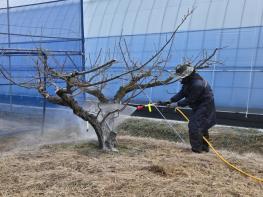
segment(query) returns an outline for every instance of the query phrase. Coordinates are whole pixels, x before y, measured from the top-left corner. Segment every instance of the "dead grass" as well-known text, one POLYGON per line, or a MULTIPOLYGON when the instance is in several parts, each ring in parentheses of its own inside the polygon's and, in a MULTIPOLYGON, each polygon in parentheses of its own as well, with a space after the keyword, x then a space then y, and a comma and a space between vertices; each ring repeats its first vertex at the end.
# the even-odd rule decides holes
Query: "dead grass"
MULTIPOLYGON (((231 170, 218 160, 212 153, 204 154, 194 154, 189 151, 189 147, 183 144, 177 144, 169 141, 135 137, 123 136, 118 138, 120 153, 106 153, 97 149, 96 145, 89 143, 68 143, 53 145, 46 145, 33 151, 25 151, 17 153, 9 152, 2 154, 0 158, 0 196, 116 196, 230 196, 262 196, 263 185, 258 183, 231 170)), ((250 154, 248 155, 239 155, 224 151, 223 154, 232 162, 236 164, 245 170, 259 177, 263 177, 263 159, 261 155, 250 154)))
MULTIPOLYGON (((0 137, 0 196, 92 196, 194 196, 262 196, 263 185, 239 174, 226 166, 212 153, 202 154, 195 154, 190 151, 189 145, 176 143, 178 139, 174 132, 162 122, 154 122, 143 120, 133 119, 125 122, 119 127, 122 135, 118 137, 119 147, 119 153, 109 153, 98 150, 96 144, 83 142, 52 144, 47 144, 39 147, 35 144, 44 143, 29 133, 14 136, 0 137), (27 144, 31 150, 19 149, 21 144, 27 144), (132 137, 127 135, 136 135, 132 137)), ((255 130, 241 129, 225 127, 214 127, 211 132, 213 143, 228 160, 248 172, 259 177, 263 177, 263 147, 262 133, 255 130)), ((186 124, 175 124, 174 127, 188 140, 186 124)), ((58 138, 57 133, 52 130, 47 137, 45 142, 58 138)), ((73 139, 71 133, 66 131, 65 139, 73 139)), ((74 131, 74 128, 67 130, 74 131)))
MULTIPOLYGON (((254 153, 263 154, 263 133, 255 129, 240 128, 232 127, 214 127, 210 129, 210 137, 213 144, 216 148, 229 150, 234 152, 243 153, 253 152, 254 153)), ((143 137, 150 137, 158 139, 163 139, 173 141, 180 141, 174 130, 170 128, 168 124, 163 121, 156 121, 145 119, 131 118, 123 122, 118 128, 119 134, 126 135, 138 136, 143 137)), ((189 142, 188 131, 186 124, 178 123, 171 123, 176 131, 183 137, 185 141, 189 142)))

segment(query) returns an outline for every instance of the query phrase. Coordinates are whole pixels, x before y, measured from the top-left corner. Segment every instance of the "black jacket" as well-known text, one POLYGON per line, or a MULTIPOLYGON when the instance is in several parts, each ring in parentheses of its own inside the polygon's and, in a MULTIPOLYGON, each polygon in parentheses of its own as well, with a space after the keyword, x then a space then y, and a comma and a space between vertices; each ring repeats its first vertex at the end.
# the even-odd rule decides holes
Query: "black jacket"
MULTIPOLYGON (((183 85, 180 91, 176 95, 171 98, 171 102, 178 102, 178 106, 184 107, 187 106, 191 107, 193 109, 193 113, 191 119, 190 117, 190 121, 197 121, 199 126, 197 127, 204 127, 201 129, 207 129, 214 125, 216 122, 214 98, 214 96, 211 88, 207 81, 203 79, 200 75, 194 72, 191 75, 183 79, 182 82, 183 85)), ((194 128, 192 129, 196 129, 198 128, 194 128)))

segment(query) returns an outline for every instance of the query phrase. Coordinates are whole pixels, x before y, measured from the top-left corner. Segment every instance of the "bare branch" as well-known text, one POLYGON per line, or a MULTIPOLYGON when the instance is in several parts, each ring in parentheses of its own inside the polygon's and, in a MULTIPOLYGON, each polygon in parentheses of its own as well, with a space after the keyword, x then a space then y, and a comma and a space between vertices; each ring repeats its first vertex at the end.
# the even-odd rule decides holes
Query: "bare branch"
POLYGON ((13 79, 9 73, 5 70, 3 66, 0 67, 0 72, 3 76, 3 77, 14 85, 25 88, 30 89, 38 87, 34 84, 36 83, 31 83, 32 80, 34 80, 34 79, 28 80, 30 81, 22 82, 17 82, 14 80, 13 79))
POLYGON ((52 96, 46 91, 45 91, 43 86, 39 86, 38 88, 38 92, 49 102, 55 104, 61 105, 63 106, 67 106, 67 105, 60 97, 56 96, 52 96))
POLYGON ((98 67, 96 67, 87 71, 80 72, 76 72, 76 73, 70 75, 73 77, 81 75, 83 75, 91 73, 106 67, 112 66, 113 64, 117 62, 118 61, 113 59, 105 63, 98 67))
POLYGON ((211 55, 203 59, 198 62, 194 66, 195 69, 200 69, 209 67, 208 65, 212 62, 210 62, 213 57, 214 57, 217 52, 218 51, 222 49, 223 48, 217 48, 213 50, 212 54, 209 54, 211 55))
POLYGON ((86 88, 82 88, 82 91, 89 94, 94 96, 102 103, 108 103, 108 101, 109 101, 106 97, 102 92, 101 90, 95 88, 91 89, 86 88))
POLYGON ((188 13, 183 17, 181 22, 174 31, 170 37, 166 42, 152 57, 146 61, 143 65, 144 66, 148 64, 158 56, 167 46, 174 38, 176 34, 179 29, 184 23, 187 19, 187 18, 193 14, 194 10, 193 8, 190 12, 188 9, 188 13))

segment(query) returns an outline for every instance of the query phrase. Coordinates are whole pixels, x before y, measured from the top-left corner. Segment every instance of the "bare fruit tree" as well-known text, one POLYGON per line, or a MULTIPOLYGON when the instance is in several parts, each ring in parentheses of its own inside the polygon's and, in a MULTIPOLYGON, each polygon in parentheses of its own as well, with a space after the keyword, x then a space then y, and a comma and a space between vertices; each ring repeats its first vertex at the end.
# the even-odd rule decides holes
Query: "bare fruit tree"
MULTIPOLYGON (((13 79, 11 74, 1 67, 0 72, 10 83, 25 88, 36 89, 48 102, 68 107, 72 110, 74 114, 86 121, 93 127, 96 133, 100 148, 104 149, 113 150, 116 146, 116 133, 109 124, 115 119, 119 112, 125 109, 131 100, 148 88, 166 85, 177 82, 173 71, 167 70, 166 66, 171 54, 163 53, 164 49, 171 48, 177 31, 193 12, 193 10, 187 13, 183 18, 181 22, 172 34, 166 41, 163 46, 154 53, 149 59, 142 63, 140 63, 131 57, 128 47, 124 38, 120 38, 118 46, 121 56, 119 60, 111 59, 100 65, 96 63, 88 69, 83 71, 76 70, 68 72, 64 68, 65 64, 55 66, 49 63, 49 59, 53 57, 49 51, 42 49, 37 49, 39 55, 34 60, 34 65, 35 73, 29 81, 17 81, 13 79), (98 101, 94 110, 88 106, 79 103, 77 97, 84 93, 92 96, 98 101), (107 96, 104 91, 113 81, 120 85, 112 96, 107 96), (122 65, 122 72, 109 76, 109 72, 116 63, 122 65), (113 104, 111 108, 107 109, 103 106, 110 103, 113 104)), ((210 55, 205 55, 198 60, 195 65, 196 69, 206 67, 214 63, 213 58, 218 49, 215 49, 210 55)), ((1 54, 5 54, 4 49, 1 54)))

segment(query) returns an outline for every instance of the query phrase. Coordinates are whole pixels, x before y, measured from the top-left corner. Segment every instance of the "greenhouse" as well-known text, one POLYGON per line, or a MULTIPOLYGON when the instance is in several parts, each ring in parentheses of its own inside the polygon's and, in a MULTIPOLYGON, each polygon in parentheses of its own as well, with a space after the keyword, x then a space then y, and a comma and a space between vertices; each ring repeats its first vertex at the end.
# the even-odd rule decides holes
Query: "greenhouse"
MULTIPOLYGON (((170 51, 172 55, 168 63, 168 69, 172 69, 186 58, 193 59, 198 57, 204 51, 210 52, 216 48, 222 48, 214 58, 222 63, 200 71, 201 75, 205 77, 211 85, 214 91, 217 110, 262 114, 263 106, 261 101, 263 96, 263 87, 261 81, 263 76, 262 53, 263 36, 262 31, 263 17, 262 12, 263 4, 261 0, 250 1, 246 0, 124 0, 28 0, 21 1, 15 0, 1 1, 0 16, 1 20, 0 29, 0 46, 5 55, 1 57, 1 63, 16 79, 25 79, 32 69, 32 50, 40 47, 53 53, 53 59, 61 63, 69 56, 71 60, 66 61, 65 65, 68 70, 88 68, 100 53, 101 61, 105 60, 110 50, 111 56, 118 60, 120 54, 114 50, 121 37, 126 40, 131 56, 135 59, 142 62, 151 56, 156 49, 160 48, 167 38, 175 29, 189 9, 194 8, 194 12, 178 31, 170 51)), ((1 86, 0 101, 5 104, 32 105, 42 105, 43 101, 37 92, 14 86, 1 77, 1 86)), ((179 83, 163 87, 157 87, 146 91, 154 102, 162 99, 168 99, 171 95, 179 90, 179 83)), ((147 102, 145 96, 142 94, 137 97, 138 102, 147 102)), ((111 72, 117 72, 122 69, 123 65, 119 64, 111 72)))
POLYGON ((26 196, 79 197, 161 197, 188 196, 192 197, 213 196, 245 196, 262 197, 263 185, 263 91, 263 0, 0 0, 0 197, 26 196))

